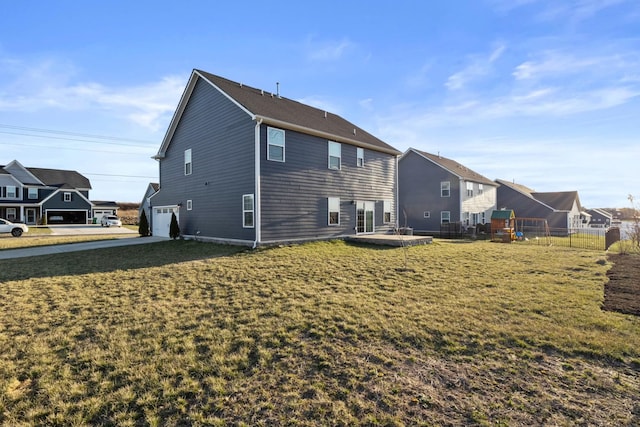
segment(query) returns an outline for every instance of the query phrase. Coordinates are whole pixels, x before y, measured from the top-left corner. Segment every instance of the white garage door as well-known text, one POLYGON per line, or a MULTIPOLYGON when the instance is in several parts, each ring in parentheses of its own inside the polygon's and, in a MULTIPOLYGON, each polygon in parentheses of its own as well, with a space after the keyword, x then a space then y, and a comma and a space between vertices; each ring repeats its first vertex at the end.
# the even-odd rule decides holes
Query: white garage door
POLYGON ((172 213, 176 212, 175 213, 178 220, 179 220, 179 210, 177 206, 171 206, 167 207, 153 207, 152 232, 153 236, 162 237, 169 237, 169 230, 171 221, 172 213))

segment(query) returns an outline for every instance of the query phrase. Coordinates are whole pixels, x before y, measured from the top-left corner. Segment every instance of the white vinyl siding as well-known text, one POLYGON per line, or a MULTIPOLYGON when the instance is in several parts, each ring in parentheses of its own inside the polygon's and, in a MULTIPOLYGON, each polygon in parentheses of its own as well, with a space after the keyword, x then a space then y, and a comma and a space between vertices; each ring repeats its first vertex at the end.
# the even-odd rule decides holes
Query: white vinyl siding
POLYGON ((285 134, 284 130, 268 127, 267 130, 267 160, 274 161, 285 162, 285 134))
POLYGON ((341 144, 336 142, 328 141, 328 169, 341 170, 341 144))
POLYGON ((448 181, 445 181, 441 182, 441 197, 450 197, 450 182, 448 181))
POLYGON ((254 228, 254 194, 248 194, 243 196, 243 228, 254 228))
POLYGON ((338 198, 330 197, 326 200, 328 200, 328 225, 340 225, 340 199, 338 198))
POLYGON ((192 173, 192 149, 186 149, 184 153, 184 172, 185 176, 187 175, 191 175, 192 173))

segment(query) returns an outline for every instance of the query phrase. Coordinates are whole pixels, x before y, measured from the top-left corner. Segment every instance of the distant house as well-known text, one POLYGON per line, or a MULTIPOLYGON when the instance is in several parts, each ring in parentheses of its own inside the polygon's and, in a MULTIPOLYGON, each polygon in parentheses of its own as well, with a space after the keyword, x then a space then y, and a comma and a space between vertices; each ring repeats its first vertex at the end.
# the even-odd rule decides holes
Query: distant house
POLYGON ((546 219, 548 226, 552 229, 559 229, 563 230, 581 228, 588 224, 589 216, 582 208, 577 191, 549 192, 537 192, 523 185, 499 179, 495 182, 499 184, 497 191, 497 203, 499 209, 514 209, 517 219, 526 218, 546 219))
POLYGON ((142 216, 142 212, 146 212, 145 213, 148 222, 151 218, 151 198, 159 189, 159 183, 149 183, 146 190, 143 198, 140 204, 138 215, 138 220, 142 216))
POLYGON ((496 208, 496 183, 491 180, 453 160, 441 156, 410 148, 399 158, 399 225, 412 228, 417 232, 438 232, 444 224, 458 222, 465 228, 489 223, 491 214, 496 208))
POLYGON ((92 216, 93 203, 89 199, 90 181, 78 172, 66 170, 25 167, 16 160, 5 166, 0 166, 0 217, 12 221, 18 221, 33 225, 44 222, 51 224, 87 224, 92 216))
POLYGON ((613 219, 613 215, 605 210, 597 208, 587 209, 586 211, 591 217, 589 224, 590 227, 597 228, 607 228, 611 226, 613 219))
POLYGON ((396 222, 397 158, 399 151, 361 128, 334 114, 281 96, 199 70, 194 69, 156 157, 159 162, 160 189, 150 197, 152 233, 156 236, 168 236, 171 216, 175 212, 183 237, 254 246, 274 243, 333 238, 392 230, 396 222))

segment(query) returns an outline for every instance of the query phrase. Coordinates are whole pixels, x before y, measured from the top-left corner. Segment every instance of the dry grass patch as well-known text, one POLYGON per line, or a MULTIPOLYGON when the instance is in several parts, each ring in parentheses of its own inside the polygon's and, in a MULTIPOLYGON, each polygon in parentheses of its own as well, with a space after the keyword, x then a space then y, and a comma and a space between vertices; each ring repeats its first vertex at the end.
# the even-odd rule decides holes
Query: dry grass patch
POLYGON ((601 311, 607 265, 601 252, 495 244, 485 242, 463 244, 439 243, 408 249, 410 273, 395 270, 404 264, 404 249, 385 249, 328 242, 245 252, 240 249, 194 242, 172 241, 148 245, 0 262, 0 424, 151 425, 453 425, 592 424, 633 425, 639 422, 640 323, 637 317, 601 311))

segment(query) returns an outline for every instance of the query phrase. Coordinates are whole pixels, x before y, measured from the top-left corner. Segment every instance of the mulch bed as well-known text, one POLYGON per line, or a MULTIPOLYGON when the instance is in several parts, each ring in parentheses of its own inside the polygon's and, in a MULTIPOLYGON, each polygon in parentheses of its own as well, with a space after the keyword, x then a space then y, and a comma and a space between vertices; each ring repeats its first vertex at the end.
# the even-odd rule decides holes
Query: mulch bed
POLYGON ((604 310, 613 311, 640 316, 640 256, 629 254, 613 254, 608 257, 613 266, 607 273, 609 281, 605 286, 605 297, 603 307, 604 310))

